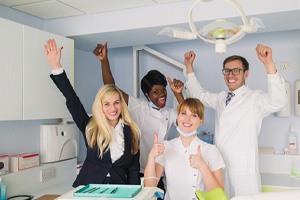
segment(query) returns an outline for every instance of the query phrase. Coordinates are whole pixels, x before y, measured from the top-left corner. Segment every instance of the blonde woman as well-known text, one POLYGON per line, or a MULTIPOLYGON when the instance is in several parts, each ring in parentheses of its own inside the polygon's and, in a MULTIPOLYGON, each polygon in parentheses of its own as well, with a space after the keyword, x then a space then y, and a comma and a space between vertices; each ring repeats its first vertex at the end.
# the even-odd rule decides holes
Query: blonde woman
POLYGON ((199 99, 191 98, 186 98, 177 108, 177 124, 178 138, 160 143, 158 142, 157 135, 155 134, 153 147, 149 154, 145 172, 144 182, 145 186, 156 186, 161 175, 165 172, 167 187, 165 200, 171 200, 196 199, 195 190, 208 191, 218 188, 224 189, 222 170, 225 166, 224 162, 221 155, 216 146, 204 142, 197 137, 197 128, 203 123, 204 115, 204 107, 199 99))
POLYGON ((50 76, 56 85, 65 97, 67 106, 76 124, 82 133, 87 149, 87 154, 81 170, 72 187, 76 187, 80 185, 93 184, 140 184, 139 171, 140 167, 139 160, 139 141, 140 133, 138 128, 134 121, 130 117, 126 103, 121 92, 116 86, 110 84, 102 86, 96 95, 92 108, 92 117, 89 117, 69 81, 60 63, 61 53, 62 47, 57 49, 56 43, 54 39, 49 39, 44 47, 47 58, 52 68, 52 73, 50 76))

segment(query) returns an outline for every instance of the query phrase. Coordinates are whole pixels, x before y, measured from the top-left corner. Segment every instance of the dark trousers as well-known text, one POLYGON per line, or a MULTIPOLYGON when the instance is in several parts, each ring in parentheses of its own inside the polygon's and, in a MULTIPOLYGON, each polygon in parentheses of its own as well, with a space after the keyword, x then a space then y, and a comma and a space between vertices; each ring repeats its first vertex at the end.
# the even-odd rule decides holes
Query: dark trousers
MULTIPOLYGON (((161 177, 158 183, 157 187, 163 190, 165 194, 164 182, 163 184, 163 178, 161 177)), ((144 174, 143 173, 139 173, 140 175, 140 177, 144 177, 144 174)), ((157 200, 161 200, 163 199, 157 198, 157 200)))

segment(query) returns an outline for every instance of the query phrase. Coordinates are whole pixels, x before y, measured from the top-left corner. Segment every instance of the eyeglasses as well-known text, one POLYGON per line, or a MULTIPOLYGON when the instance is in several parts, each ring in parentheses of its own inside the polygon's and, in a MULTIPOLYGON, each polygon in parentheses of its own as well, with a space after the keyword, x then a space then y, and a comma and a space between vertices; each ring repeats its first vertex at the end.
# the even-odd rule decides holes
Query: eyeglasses
POLYGON ((225 75, 229 75, 230 73, 231 71, 233 75, 239 75, 240 73, 240 71, 245 71, 243 69, 235 68, 233 69, 222 69, 222 73, 225 75))

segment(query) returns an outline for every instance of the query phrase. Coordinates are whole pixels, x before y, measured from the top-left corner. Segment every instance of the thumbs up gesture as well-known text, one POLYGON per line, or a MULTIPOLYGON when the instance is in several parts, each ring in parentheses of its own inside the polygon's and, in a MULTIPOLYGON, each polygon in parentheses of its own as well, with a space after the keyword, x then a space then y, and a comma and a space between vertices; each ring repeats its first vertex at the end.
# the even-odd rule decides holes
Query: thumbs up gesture
POLYGON ((179 80, 174 78, 173 80, 169 77, 167 77, 167 80, 171 89, 174 93, 181 93, 184 87, 184 83, 183 82, 179 80))
POLYGON ((199 169, 204 165, 206 165, 206 164, 203 159, 200 147, 200 144, 197 148, 197 154, 191 154, 189 157, 190 166, 194 168, 199 169))
POLYGON ((154 135, 154 142, 151 152, 149 153, 153 155, 152 156, 156 157, 155 158, 163 154, 164 152, 164 145, 163 143, 159 143, 158 140, 158 136, 156 132, 154 135))

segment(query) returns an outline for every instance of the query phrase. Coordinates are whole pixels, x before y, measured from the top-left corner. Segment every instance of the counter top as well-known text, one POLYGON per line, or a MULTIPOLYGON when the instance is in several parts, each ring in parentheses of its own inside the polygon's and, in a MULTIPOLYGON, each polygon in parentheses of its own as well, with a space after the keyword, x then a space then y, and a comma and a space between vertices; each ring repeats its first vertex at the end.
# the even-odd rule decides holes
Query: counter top
POLYGON ((261 178, 262 186, 282 187, 286 188, 295 189, 300 189, 300 178, 292 177, 291 178, 289 174, 283 174, 265 173, 261 173, 261 178))

